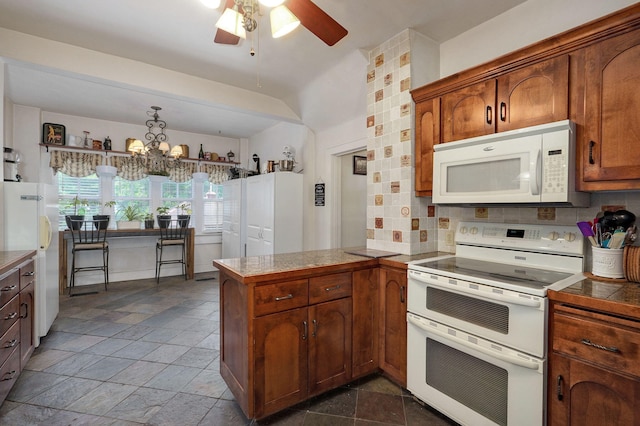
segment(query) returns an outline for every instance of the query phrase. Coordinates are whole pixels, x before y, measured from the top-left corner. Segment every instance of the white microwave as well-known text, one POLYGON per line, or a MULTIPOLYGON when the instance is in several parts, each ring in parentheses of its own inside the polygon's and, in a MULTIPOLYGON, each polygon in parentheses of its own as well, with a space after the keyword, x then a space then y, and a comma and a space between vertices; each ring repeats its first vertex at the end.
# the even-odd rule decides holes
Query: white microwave
POLYGON ((505 204, 589 207, 589 193, 575 192, 575 126, 570 120, 557 122, 442 144, 434 145, 433 188, 433 204, 488 205, 505 204))

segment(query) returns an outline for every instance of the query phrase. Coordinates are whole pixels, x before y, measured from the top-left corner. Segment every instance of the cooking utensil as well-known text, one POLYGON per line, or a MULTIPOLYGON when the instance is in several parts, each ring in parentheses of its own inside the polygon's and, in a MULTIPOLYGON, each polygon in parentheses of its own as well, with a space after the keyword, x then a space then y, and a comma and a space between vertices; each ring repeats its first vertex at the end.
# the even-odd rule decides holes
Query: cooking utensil
POLYGON ((600 246, 596 240, 595 237, 591 224, 588 222, 577 222, 577 226, 578 226, 583 236, 587 238, 590 242, 592 246, 596 247, 600 246))
POLYGON ((279 160, 279 170, 282 171, 292 171, 294 166, 294 161, 292 160, 279 160))

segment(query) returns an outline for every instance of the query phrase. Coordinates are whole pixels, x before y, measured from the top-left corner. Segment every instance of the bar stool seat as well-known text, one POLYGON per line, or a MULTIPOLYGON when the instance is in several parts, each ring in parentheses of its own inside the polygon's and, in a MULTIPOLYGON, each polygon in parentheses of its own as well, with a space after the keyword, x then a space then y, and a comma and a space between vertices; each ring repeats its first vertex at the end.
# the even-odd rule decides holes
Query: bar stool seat
POLYGON ((188 225, 190 218, 182 218, 180 219, 167 220, 163 219, 158 221, 160 229, 160 237, 157 241, 156 248, 156 281, 159 283, 161 268, 162 265, 171 264, 182 264, 182 273, 187 280, 186 261, 186 245, 188 225), (163 258, 163 253, 170 247, 176 246, 180 246, 180 257, 168 259, 163 258))
POLYGON ((108 271, 109 245, 106 239, 106 235, 109 222, 109 217, 91 220, 77 219, 66 216, 65 219, 68 227, 71 231, 73 244, 72 251, 72 255, 71 278, 69 286, 69 295, 74 297, 73 290, 75 287, 75 278, 77 272, 95 271, 99 270, 103 271, 105 291, 108 291, 108 271), (102 251, 102 264, 82 266, 77 266, 77 258, 79 253, 89 251, 102 251))

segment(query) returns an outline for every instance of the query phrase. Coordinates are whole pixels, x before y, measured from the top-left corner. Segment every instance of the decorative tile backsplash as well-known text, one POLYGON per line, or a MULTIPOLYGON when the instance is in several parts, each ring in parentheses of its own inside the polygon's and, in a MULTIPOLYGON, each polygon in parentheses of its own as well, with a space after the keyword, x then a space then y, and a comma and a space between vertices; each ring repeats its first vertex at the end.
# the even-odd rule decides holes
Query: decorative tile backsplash
POLYGON ((410 93, 411 85, 411 30, 405 30, 382 45, 372 50, 366 76, 368 92, 367 130, 368 134, 367 155, 368 165, 367 247, 407 254, 415 254, 436 250, 437 239, 429 240, 431 235, 437 237, 434 206, 429 204, 430 198, 414 197, 414 127, 413 104, 410 93))

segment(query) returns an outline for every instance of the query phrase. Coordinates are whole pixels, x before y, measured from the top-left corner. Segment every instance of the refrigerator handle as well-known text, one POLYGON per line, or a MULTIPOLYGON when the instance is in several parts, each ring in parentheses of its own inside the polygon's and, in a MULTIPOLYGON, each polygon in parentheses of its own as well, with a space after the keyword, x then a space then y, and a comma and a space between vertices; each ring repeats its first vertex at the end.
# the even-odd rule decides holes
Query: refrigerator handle
POLYGON ((46 216, 40 216, 40 249, 47 250, 51 242, 52 238, 52 229, 50 219, 46 216))

